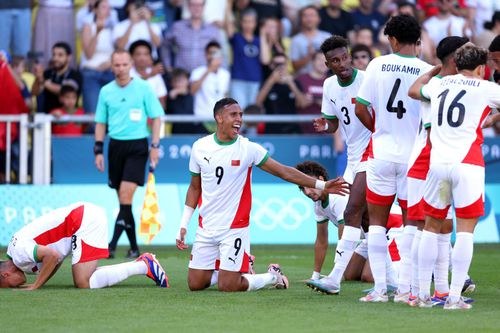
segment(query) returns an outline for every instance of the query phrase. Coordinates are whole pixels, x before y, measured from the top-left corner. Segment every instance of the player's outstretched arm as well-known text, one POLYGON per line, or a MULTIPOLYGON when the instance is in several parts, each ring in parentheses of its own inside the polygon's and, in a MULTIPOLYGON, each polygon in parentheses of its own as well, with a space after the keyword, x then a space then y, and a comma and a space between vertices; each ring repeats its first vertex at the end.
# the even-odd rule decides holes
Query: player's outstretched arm
POLYGON ((52 276, 54 272, 58 267, 63 258, 61 256, 57 251, 51 248, 44 246, 39 245, 36 250, 36 254, 38 261, 42 261, 42 266, 39 274, 36 279, 34 283, 25 287, 19 290, 34 290, 39 288, 45 284, 52 276))
POLYGON ((183 250, 188 248, 188 245, 185 244, 185 237, 187 233, 187 227, 201 195, 201 175, 192 175, 191 180, 186 196, 185 204, 182 217, 181 218, 181 223, 178 235, 176 239, 176 245, 179 250, 183 250))
POLYGON ((442 65, 438 65, 434 67, 430 70, 430 71, 420 76, 412 85, 409 89, 408 94, 408 96, 414 99, 419 100, 427 100, 421 93, 421 88, 430 81, 432 77, 433 77, 439 73, 442 67, 442 65))
POLYGON ((269 158, 264 164, 259 167, 263 170, 286 181, 293 183, 300 186, 325 190, 330 193, 338 194, 342 196, 349 193, 349 184, 345 182, 343 178, 341 177, 325 182, 312 177, 308 176, 296 169, 282 164, 271 158, 269 158))

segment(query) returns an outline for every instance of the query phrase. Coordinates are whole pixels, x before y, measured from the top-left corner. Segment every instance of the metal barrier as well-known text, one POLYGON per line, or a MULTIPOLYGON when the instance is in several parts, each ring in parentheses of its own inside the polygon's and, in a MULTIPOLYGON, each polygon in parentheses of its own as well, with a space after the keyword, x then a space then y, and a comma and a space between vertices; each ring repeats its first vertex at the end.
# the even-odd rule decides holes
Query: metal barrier
POLYGON ((18 180, 20 184, 26 184, 28 180, 28 132, 30 128, 28 114, 22 114, 20 115, 0 115, 0 123, 5 123, 6 128, 5 135, 5 183, 9 184, 11 182, 12 160, 12 144, 13 144, 11 135, 12 133, 12 124, 18 124, 19 144, 19 163, 18 180))

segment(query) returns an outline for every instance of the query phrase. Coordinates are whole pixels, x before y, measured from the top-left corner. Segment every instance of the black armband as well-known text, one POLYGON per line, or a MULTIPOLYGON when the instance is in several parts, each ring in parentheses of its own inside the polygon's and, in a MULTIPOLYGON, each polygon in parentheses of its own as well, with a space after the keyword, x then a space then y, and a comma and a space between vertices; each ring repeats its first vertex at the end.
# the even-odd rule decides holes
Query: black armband
POLYGON ((156 149, 160 148, 160 143, 151 143, 150 146, 151 148, 156 149))
POLYGON ((94 155, 98 155, 103 154, 103 145, 104 147, 103 141, 96 141, 94 144, 94 149, 93 147, 94 153, 94 155))

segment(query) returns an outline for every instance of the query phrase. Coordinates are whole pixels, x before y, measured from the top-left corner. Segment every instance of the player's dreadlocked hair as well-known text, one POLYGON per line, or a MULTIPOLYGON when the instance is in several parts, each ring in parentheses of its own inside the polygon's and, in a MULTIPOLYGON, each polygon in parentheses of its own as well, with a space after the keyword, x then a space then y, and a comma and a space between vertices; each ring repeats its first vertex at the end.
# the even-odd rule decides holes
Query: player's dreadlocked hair
POLYGON ((231 98, 223 98, 216 102, 213 110, 214 116, 215 118, 215 114, 219 111, 220 111, 227 106, 235 104, 239 104, 238 103, 235 99, 231 98))
POLYGON ((421 34, 421 28, 419 24, 416 19, 408 15, 398 15, 389 19, 384 30, 384 35, 388 35, 390 37, 394 37, 399 43, 404 44, 416 44, 420 38, 421 34))
POLYGON ((318 178, 321 176, 325 181, 328 180, 328 174, 326 169, 320 164, 316 162, 312 161, 305 161, 301 163, 300 163, 295 166, 296 169, 307 175, 318 178))
POLYGON ((449 36, 442 39, 439 43, 436 49, 436 55, 440 60, 444 64, 448 59, 453 58, 456 51, 458 49, 467 43, 469 39, 465 37, 453 36, 449 36))
POLYGON ((332 50, 343 47, 348 48, 349 43, 348 40, 342 37, 337 35, 333 35, 325 40, 320 47, 321 52, 325 55, 326 55, 326 53, 332 50))
POLYGON ((479 66, 486 64, 488 55, 488 51, 484 49, 471 44, 468 44, 458 49, 455 55, 455 61, 457 70, 473 70, 479 66))

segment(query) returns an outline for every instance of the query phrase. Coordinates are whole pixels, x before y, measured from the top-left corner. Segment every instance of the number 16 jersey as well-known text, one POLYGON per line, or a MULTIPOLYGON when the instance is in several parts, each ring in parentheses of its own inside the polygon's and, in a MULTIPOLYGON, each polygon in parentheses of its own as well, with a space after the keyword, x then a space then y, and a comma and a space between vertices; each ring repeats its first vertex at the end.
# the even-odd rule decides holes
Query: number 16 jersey
POLYGON ((220 142, 214 133, 196 141, 193 145, 190 158, 189 167, 191 175, 201 177, 201 184, 202 192, 199 207, 199 226, 208 230, 223 230, 248 227, 252 201, 251 188, 251 174, 253 165, 261 166, 268 160, 268 153, 263 147, 241 136, 230 142, 220 142))
POLYGON ((372 105, 374 127, 372 137, 372 158, 398 163, 408 163, 408 162, 421 121, 420 106, 420 101, 414 100, 408 97, 408 90, 418 77, 430 70, 432 66, 415 57, 405 56, 397 54, 391 54, 373 59, 369 64, 366 70, 365 77, 358 93, 356 101, 366 105, 372 105))

